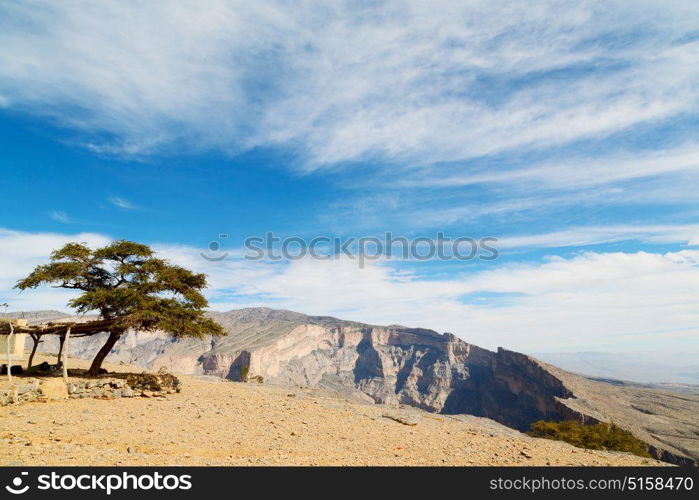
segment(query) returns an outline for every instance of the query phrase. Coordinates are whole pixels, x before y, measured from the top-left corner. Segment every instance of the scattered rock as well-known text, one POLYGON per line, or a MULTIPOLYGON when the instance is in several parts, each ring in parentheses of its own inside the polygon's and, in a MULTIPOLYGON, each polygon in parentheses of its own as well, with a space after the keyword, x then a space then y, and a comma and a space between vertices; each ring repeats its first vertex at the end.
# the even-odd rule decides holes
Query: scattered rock
POLYGON ((135 390, 156 392, 173 390, 180 393, 181 384, 179 379, 162 368, 157 374, 152 374, 145 372, 138 374, 129 374, 126 382, 128 386, 135 390))
POLYGON ((38 391, 39 387, 39 381, 37 380, 32 380, 27 383, 28 384, 21 385, 17 387, 17 391, 18 395, 22 395, 30 392, 34 392, 38 391))
POLYGON ((391 413, 385 413, 381 416, 405 425, 410 426, 416 426, 420 421, 420 417, 416 415, 407 414, 391 413))
POLYGON ((39 392, 49 400, 58 400, 68 398, 68 393, 66 385, 61 378, 49 378, 44 380, 39 387, 39 392))

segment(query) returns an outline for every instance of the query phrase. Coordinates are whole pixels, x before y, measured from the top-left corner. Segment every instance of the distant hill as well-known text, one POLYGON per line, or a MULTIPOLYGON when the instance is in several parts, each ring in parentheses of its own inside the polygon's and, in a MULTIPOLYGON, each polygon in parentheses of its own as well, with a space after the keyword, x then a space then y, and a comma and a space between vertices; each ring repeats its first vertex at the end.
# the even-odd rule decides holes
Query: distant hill
POLYGON ((663 355, 592 352, 576 352, 572 353, 532 353, 534 357, 569 371, 587 376, 623 380, 641 383, 664 383, 699 384, 699 361, 691 363, 688 355, 663 355))
POLYGON ((16 311, 5 313, 0 313, 0 318, 5 317, 27 319, 29 324, 39 323, 47 321, 56 320, 61 318, 70 317, 67 313, 55 310, 38 310, 36 311, 16 311))

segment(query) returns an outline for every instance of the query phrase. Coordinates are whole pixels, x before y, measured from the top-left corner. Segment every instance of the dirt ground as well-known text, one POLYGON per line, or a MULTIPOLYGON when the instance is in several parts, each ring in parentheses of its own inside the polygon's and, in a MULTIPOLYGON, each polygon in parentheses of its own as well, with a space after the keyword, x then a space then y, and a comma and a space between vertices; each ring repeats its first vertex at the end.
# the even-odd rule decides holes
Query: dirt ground
MULTIPOLYGON (((306 389, 292 389, 261 384, 234 383, 206 377, 182 376, 183 392, 162 398, 126 398, 111 400, 82 399, 31 403, 0 407, 0 465, 413 465, 665 465, 651 460, 625 454, 578 449, 564 443, 530 438, 485 419, 436 415, 409 408, 400 409, 378 405, 354 403, 322 391, 306 389), (410 417, 417 425, 406 425, 386 416, 410 417)), ((130 366, 104 365, 111 371, 142 371, 130 366)), ((71 360, 71 366, 87 367, 87 362, 71 360)), ((7 387, 7 377, 1 377, 0 390, 7 387)))

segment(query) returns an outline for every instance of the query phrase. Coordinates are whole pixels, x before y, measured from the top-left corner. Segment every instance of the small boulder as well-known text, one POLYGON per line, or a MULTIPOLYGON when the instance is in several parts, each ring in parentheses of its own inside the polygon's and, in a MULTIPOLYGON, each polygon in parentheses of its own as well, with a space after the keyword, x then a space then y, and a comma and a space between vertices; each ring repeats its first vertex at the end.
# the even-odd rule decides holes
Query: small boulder
POLYGON ((21 385, 17 387, 17 391, 18 395, 22 395, 31 392, 35 390, 33 386, 28 384, 24 385, 21 385))
POLYGON ((65 399, 68 397, 68 393, 66 385, 61 378, 51 378, 43 381, 39 388, 39 392, 49 400, 56 399, 65 399))

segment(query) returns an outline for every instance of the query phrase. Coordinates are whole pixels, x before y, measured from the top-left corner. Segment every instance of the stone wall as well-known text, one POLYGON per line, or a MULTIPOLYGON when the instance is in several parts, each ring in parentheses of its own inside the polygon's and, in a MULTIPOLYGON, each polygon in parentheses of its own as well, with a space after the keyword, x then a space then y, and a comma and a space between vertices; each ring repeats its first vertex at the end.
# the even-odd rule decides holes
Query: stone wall
POLYGON ((180 392, 181 386, 179 379, 163 370, 156 374, 144 372, 140 374, 133 374, 120 378, 115 377, 94 379, 90 378, 71 378, 66 385, 61 378, 56 377, 41 379, 31 378, 23 379, 12 387, 0 392, 0 406, 37 401, 46 401, 52 399, 81 399, 85 398, 112 399, 138 397, 163 397, 169 394, 180 392))

